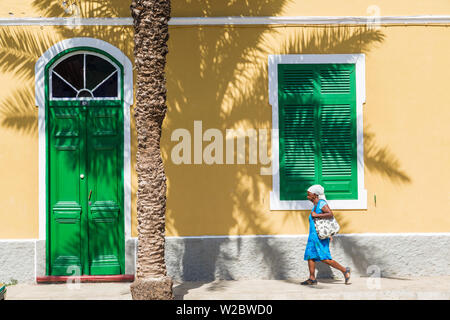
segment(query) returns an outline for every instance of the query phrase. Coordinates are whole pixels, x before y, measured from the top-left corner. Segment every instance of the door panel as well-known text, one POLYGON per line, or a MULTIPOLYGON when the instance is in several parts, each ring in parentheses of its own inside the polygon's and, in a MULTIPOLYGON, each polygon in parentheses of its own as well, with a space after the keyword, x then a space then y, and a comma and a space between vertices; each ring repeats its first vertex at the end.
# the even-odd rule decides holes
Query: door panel
POLYGON ((104 275, 124 273, 123 186, 123 112, 120 106, 97 107, 50 107, 48 113, 49 139, 48 170, 49 176, 50 244, 50 275, 70 275, 81 274, 104 275))
POLYGON ((49 200, 51 221, 50 225, 50 238, 51 246, 50 255, 52 263, 51 275, 71 275, 75 272, 81 274, 83 252, 83 243, 85 235, 83 231, 83 200, 81 196, 83 187, 80 181, 80 173, 83 169, 84 162, 80 161, 84 156, 82 122, 83 117, 78 108, 49 108, 49 141, 50 149, 48 162, 49 168, 50 195, 49 200))
POLYGON ((123 186, 122 181, 123 155, 122 146, 123 136, 121 128, 122 120, 121 108, 117 107, 89 108, 87 126, 87 137, 88 189, 91 196, 89 204, 89 265, 91 274, 116 274, 121 273, 121 245, 123 241, 122 218, 123 186))

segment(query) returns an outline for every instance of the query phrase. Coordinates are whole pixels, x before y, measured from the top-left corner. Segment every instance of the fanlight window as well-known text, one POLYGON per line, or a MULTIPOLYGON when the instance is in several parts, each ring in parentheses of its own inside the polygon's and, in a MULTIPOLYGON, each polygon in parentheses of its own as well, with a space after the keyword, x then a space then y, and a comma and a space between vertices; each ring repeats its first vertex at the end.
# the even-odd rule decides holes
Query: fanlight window
POLYGON ((110 61, 92 53, 77 53, 64 58, 50 69, 50 98, 53 100, 63 100, 94 99, 100 100, 107 99, 120 99, 120 69, 110 61))

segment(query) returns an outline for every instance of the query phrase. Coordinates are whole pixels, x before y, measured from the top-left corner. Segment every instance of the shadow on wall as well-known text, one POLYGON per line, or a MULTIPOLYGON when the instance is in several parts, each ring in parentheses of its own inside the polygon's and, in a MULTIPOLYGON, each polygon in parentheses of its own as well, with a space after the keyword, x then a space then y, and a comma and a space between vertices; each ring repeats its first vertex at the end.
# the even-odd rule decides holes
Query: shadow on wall
MULTIPOLYGON (((0 99, 0 128, 14 131, 18 135, 28 135, 37 138, 39 129, 43 124, 38 121, 38 109, 35 103, 35 65, 40 56, 52 46, 63 39, 78 37, 88 37, 102 39, 116 46, 121 50, 133 61, 133 32, 132 27, 124 26, 115 26, 111 27, 93 26, 82 27, 76 26, 35 26, 13 27, 5 26, 0 28, 0 73, 12 78, 12 90, 4 90, 0 99)), ((82 7, 81 17, 86 17, 88 12, 96 14, 102 14, 108 17, 121 15, 126 12, 126 16, 130 16, 129 3, 121 6, 117 5, 122 0, 100 1, 77 1, 82 7)), ((65 11, 62 5, 63 1, 47 0, 33 1, 34 6, 41 12, 40 16, 53 17, 75 17, 75 11, 69 10, 65 11)), ((134 134, 131 143, 132 150, 136 150, 136 140, 134 134)), ((66 248, 63 243, 60 247, 63 252, 68 252, 72 248, 66 248)), ((135 199, 136 190, 134 188, 132 198, 135 199)), ((134 130, 134 121, 132 121, 132 134, 134 130)), ((72 243, 76 243, 76 239, 69 239, 72 243)), ((75 161, 72 169, 77 170, 75 161)), ((107 175, 103 179, 110 179, 107 175)), ((70 3, 75 1, 64 1, 70 3)))
POLYGON ((67 17, 67 16, 88 18, 95 17, 131 17, 130 9, 131 1, 115 0, 91 0, 87 1, 75 0, 33 0, 32 4, 44 17, 67 17))
MULTIPOLYGON (((271 234, 270 221, 267 217, 267 195, 271 189, 271 176, 260 176, 259 167, 248 165, 248 153, 246 157, 246 165, 235 165, 217 164, 200 166, 185 164, 175 165, 171 160, 171 151, 169 147, 177 143, 170 141, 170 136, 176 128, 188 128, 193 138, 193 121, 202 120, 203 131, 209 128, 217 128, 225 135, 225 129, 250 128, 271 130, 271 108, 268 102, 267 54, 306 54, 369 53, 374 46, 382 44, 385 36, 382 31, 362 27, 288 27, 240 26, 204 27, 171 27, 167 70, 168 90, 168 111, 163 133, 163 157, 169 178, 168 197, 167 229, 171 234, 202 235, 202 226, 208 225, 210 234, 271 234), (202 221, 201 225, 192 227, 192 221, 202 221)), ((200 269, 202 279, 214 279, 222 276, 233 279, 233 272, 223 272, 224 262, 221 258, 225 242, 214 247, 206 262, 192 259, 198 249, 192 242, 188 241, 180 252, 183 256, 179 269, 182 273, 182 281, 199 280, 192 272, 206 264, 207 268, 200 269)), ((408 175, 400 170, 400 163, 388 147, 377 145, 375 135, 367 131, 365 138, 365 153, 366 168, 391 180, 406 183, 410 181, 408 175)), ((270 278, 282 278, 287 274, 283 267, 283 253, 266 241, 260 241, 260 252, 270 253, 263 257, 270 268, 270 278)), ((281 216, 285 224, 294 223, 308 225, 308 212, 290 212, 281 216)), ((283 0, 275 11, 265 14, 276 15, 287 2, 283 0)), ((342 220, 343 230, 348 231, 348 222, 342 220)), ((238 261, 239 255, 228 260, 230 264, 238 261)), ((304 260, 299 256, 299 264, 304 260)))
POLYGON ((23 85, 6 96, 1 97, 0 102, 0 122, 1 126, 12 129, 21 133, 30 134, 37 137, 38 127, 37 108, 35 107, 34 80, 34 70, 35 64, 40 56, 51 46, 55 43, 56 38, 51 36, 46 36, 41 33, 24 28, 16 27, 2 27, 0 30, 0 72, 7 74, 11 74, 23 85))
MULTIPOLYGON (((64 39, 76 37, 89 37, 102 39, 118 46, 132 61, 133 53, 133 46, 129 44, 133 42, 133 31, 131 27, 122 26, 114 27, 104 27, 100 26, 80 27, 74 26, 60 27, 43 26, 39 27, 0 27, 0 72, 13 74, 16 79, 23 82, 23 86, 15 90, 8 96, 0 98, 0 122, 2 126, 28 134, 37 135, 38 131, 37 114, 34 97, 34 80, 35 64, 41 55, 54 44, 64 39)), ((84 1, 36 0, 31 4, 45 17, 64 17, 68 18, 87 17, 95 15, 101 15, 109 17, 120 16, 130 16, 129 5, 118 5, 121 0, 91 1, 84 1), (71 8, 76 3, 79 10, 71 8)))
POLYGON ((407 174, 407 173, 401 170, 401 166, 399 161, 387 146, 378 146, 375 140, 375 134, 371 132, 369 126, 365 126, 363 135, 364 141, 364 163, 367 170, 378 174, 383 177, 388 178, 391 182, 399 184, 406 183, 411 183, 411 178, 407 174))
MULTIPOLYGON (((133 61, 133 31, 131 27, 123 26, 106 27, 102 26, 31 26, 27 27, 0 27, 0 72, 12 75, 21 86, 17 86, 7 95, 0 97, 0 126, 13 130, 20 134, 30 135, 36 137, 38 136, 38 128, 45 124, 38 122, 38 109, 35 103, 35 65, 40 56, 56 43, 64 39, 79 37, 88 37, 102 39, 118 47, 133 61)), ((108 16, 117 16, 123 13, 124 7, 129 15, 129 5, 117 6, 118 0, 108 0, 106 1, 91 1, 78 4, 81 9, 79 17, 85 17, 93 13, 108 16)), ((75 10, 66 10, 61 1, 49 0, 33 1, 33 6, 42 11, 42 16, 53 17, 75 17, 75 10)), ((134 133, 134 121, 132 121, 132 133, 131 146, 132 150, 136 150, 136 141, 134 133)), ((132 198, 135 199, 136 190, 132 190, 132 198)), ((72 165, 75 171, 77 164, 75 160, 72 165)), ((132 155, 132 161, 135 160, 135 155, 132 155)), ((70 0, 65 2, 71 4, 70 0)))
MULTIPOLYGON (((7 74, 12 74, 20 86, 16 85, 12 92, 5 96, 0 98, 0 125, 5 128, 11 129, 19 133, 37 137, 39 128, 45 125, 44 123, 39 123, 38 114, 38 108, 35 102, 35 65, 40 56, 52 46, 56 43, 63 39, 71 38, 81 36, 107 39, 117 46, 117 42, 122 42, 123 33, 115 38, 111 38, 108 36, 117 33, 115 28, 106 28, 101 33, 97 33, 97 28, 82 31, 78 28, 73 29, 61 27, 54 28, 62 32, 54 34, 49 31, 39 32, 40 27, 9 27, 7 28, 0 28, 0 52, 3 53, 0 58, 0 72, 7 74)), ((77 171, 77 163, 76 158, 68 157, 66 160, 66 164, 77 171)), ((135 139, 132 139, 132 147, 135 146, 135 139)), ((131 33, 129 33, 129 41, 132 41, 131 33)), ((129 51, 132 46, 125 46, 129 51)), ((70 137, 64 140, 71 141, 70 137)), ((60 143, 64 138, 59 138, 60 143)))
MULTIPOLYGON (((203 17, 226 16, 236 15, 236 11, 242 16, 268 16, 281 13, 280 3, 283 5, 290 1, 256 0, 250 6, 247 1, 239 1, 229 0, 225 1, 205 0, 187 0, 181 1, 171 0, 171 13, 172 17, 199 16, 203 17)), ((122 0, 90 0, 86 1, 78 0, 33 0, 32 4, 44 17, 62 17, 73 14, 78 12, 81 17, 130 17, 130 8, 131 0, 126 1, 122 0), (75 4, 77 8, 72 7, 75 4)))
MULTIPOLYGON (((265 215, 268 201, 267 196, 272 184, 271 177, 260 175, 260 166, 240 165, 213 165, 209 166, 175 165, 170 158, 171 146, 170 135, 177 128, 191 128, 194 120, 202 120, 204 128, 216 128, 225 133, 226 129, 246 128, 271 129, 271 108, 268 102, 267 54, 294 54, 369 53, 373 47, 382 43, 385 36, 381 31, 363 27, 275 27, 252 26, 230 27, 212 27, 171 27, 167 69, 168 111, 163 126, 162 154, 168 175, 167 214, 167 230, 172 234, 189 234, 186 226, 192 225, 192 221, 202 221, 203 225, 212 226, 212 234, 244 233, 269 234, 271 229, 270 222, 265 215)), ((119 43, 125 54, 132 58, 132 27, 103 27, 93 26, 80 28, 72 27, 51 27, 56 33, 37 32, 31 28, 0 28, 0 72, 13 74, 24 83, 23 87, 0 99, 0 125, 18 132, 37 135, 37 109, 34 105, 34 63, 51 45, 65 38, 84 36, 103 39, 114 44, 119 43)), ((206 261, 193 259, 197 254, 197 247, 187 242, 185 248, 180 248, 182 280, 192 280, 199 276, 203 279, 214 279, 218 276, 233 279, 234 275, 226 268, 240 256, 217 260, 222 254, 223 243, 219 243, 212 250, 206 261), (199 267, 202 274, 194 274, 199 267)), ((411 182, 408 174, 400 170, 400 163, 388 147, 377 145, 375 134, 366 129, 364 134, 366 168, 394 182, 405 183, 411 182)), ((238 8, 243 15, 255 15, 274 16, 281 13, 283 8, 289 1, 254 0, 251 6, 231 1, 226 2, 227 6, 238 8)), ((129 16, 129 6, 116 5, 120 0, 82 2, 81 17, 95 11, 106 16, 129 16)), ((269 276, 275 278, 284 278, 287 272, 283 268, 283 253, 266 241, 260 241, 260 252, 270 252, 263 257, 270 269, 269 276)), ((41 10, 43 16, 71 16, 56 0, 35 1, 34 6, 41 10)), ((283 214, 283 223, 308 224, 308 211, 283 214)), ((203 16, 211 15, 212 1, 186 1, 177 2, 175 6, 198 6, 202 3, 210 4, 202 8, 203 16)), ((202 225, 198 225, 188 230, 202 235, 202 225)), ((132 150, 136 150, 136 138, 132 133, 132 150)), ((347 231, 345 219, 341 218, 342 229, 347 231)), ((238 253, 241 246, 238 241, 238 253)))

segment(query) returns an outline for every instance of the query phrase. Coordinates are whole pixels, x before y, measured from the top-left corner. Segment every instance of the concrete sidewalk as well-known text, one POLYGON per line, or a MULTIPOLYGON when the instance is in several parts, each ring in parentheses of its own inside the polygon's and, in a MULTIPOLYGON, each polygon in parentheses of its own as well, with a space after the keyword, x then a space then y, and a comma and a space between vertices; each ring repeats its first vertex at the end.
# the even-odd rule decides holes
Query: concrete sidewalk
MULTIPOLYGON (((352 277, 350 286, 343 284, 343 280, 320 279, 317 286, 302 286, 298 284, 303 280, 249 280, 201 282, 175 282, 173 287, 175 298, 179 300, 227 300, 231 299, 240 300, 342 300, 350 299, 355 300, 426 300, 431 299, 450 300, 450 276, 445 277, 397 278, 372 278, 352 277)), ((55 299, 86 300, 130 300, 131 296, 129 288, 130 283, 73 283, 71 284, 19 284, 7 287, 6 300, 25 300, 29 299, 44 300, 55 299)))

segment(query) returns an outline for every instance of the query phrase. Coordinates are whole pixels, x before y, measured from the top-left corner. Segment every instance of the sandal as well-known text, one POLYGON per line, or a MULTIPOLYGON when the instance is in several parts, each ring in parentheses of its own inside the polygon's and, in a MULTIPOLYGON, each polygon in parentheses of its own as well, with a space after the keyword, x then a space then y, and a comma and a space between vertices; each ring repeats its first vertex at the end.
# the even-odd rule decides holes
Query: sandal
POLYGON ((346 272, 344 273, 345 280, 345 284, 349 284, 349 281, 351 272, 350 267, 346 267, 346 272), (348 274, 347 278, 345 275, 348 274))
POLYGON ((317 285, 317 280, 313 280, 309 278, 310 279, 307 279, 306 281, 299 283, 302 285, 317 285))

